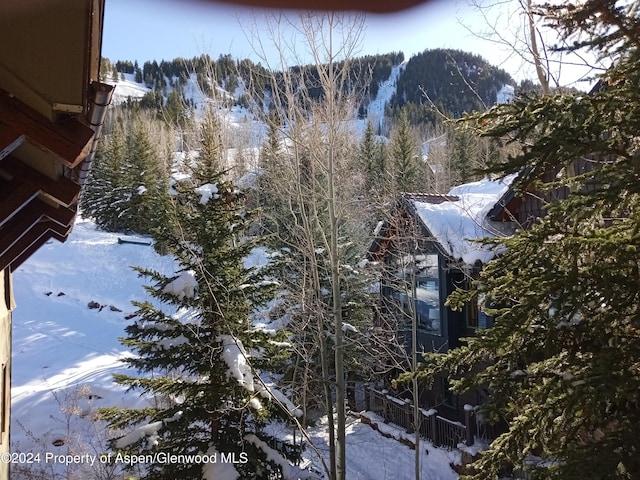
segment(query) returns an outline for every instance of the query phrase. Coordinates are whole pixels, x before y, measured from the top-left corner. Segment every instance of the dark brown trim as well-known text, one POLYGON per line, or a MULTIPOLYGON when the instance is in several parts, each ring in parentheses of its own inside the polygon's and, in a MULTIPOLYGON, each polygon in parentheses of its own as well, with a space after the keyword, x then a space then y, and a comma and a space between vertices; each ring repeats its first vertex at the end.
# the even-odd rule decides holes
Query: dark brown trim
POLYGON ((14 179, 8 182, 0 182, 0 197, 4 197, 0 205, 0 226, 2 226, 7 222, 19 211, 35 198, 39 195, 39 190, 35 187, 14 179))
POLYGON ((48 219, 39 222, 34 225, 16 242, 0 256, 0 269, 3 269, 10 265, 13 271, 18 266, 32 254, 49 239, 53 237, 60 240, 67 237, 71 230, 71 226, 64 227, 53 221, 48 219))
POLYGON ((18 256, 10 264, 12 272, 17 269, 42 246, 48 241, 52 239, 56 239, 62 243, 66 242, 69 236, 64 236, 50 230, 47 230, 30 245, 18 256))
POLYGON ((81 186, 65 177, 61 176, 58 180, 54 180, 12 157, 8 157, 0 163, 0 170, 6 171, 13 177, 19 177, 21 181, 34 187, 57 202, 67 207, 76 203, 79 197, 81 186))
POLYGON ((0 231, 0 256, 4 254, 14 245, 30 230, 45 217, 46 218, 52 220, 61 227, 68 229, 72 226, 73 221, 75 217, 75 211, 64 207, 56 208, 39 199, 35 199, 26 206, 18 215, 4 225, 0 231))
POLYGON ((56 157, 67 167, 73 168, 83 161, 89 152, 94 135, 94 131, 89 127, 73 117, 67 118, 63 121, 55 123, 20 101, 10 96, 7 92, 0 90, 0 121, 27 137, 29 141, 52 153, 56 157))
POLYGON ((19 132, 5 125, 0 125, 0 161, 10 154, 24 142, 26 137, 19 132))

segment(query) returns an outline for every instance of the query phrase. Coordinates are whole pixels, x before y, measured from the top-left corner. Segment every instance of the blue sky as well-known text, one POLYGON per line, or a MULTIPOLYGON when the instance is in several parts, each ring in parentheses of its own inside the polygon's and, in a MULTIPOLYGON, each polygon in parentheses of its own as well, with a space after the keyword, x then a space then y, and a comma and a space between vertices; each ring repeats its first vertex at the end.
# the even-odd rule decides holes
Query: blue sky
MULTIPOLYGON (((220 54, 232 53, 235 58, 254 57, 252 49, 246 40, 242 25, 250 21, 252 10, 232 7, 222 4, 184 0, 107 0, 103 44, 103 56, 116 60, 168 60, 178 57, 191 57, 206 53, 215 58, 220 54)), ((474 39, 458 22, 459 17, 471 22, 470 10, 464 1, 440 0, 401 13, 389 15, 367 15, 365 35, 361 50, 362 55, 402 50, 407 57, 429 48, 445 47, 462 49, 482 54, 490 60, 491 52, 474 45, 474 39)), ((257 19, 265 13, 257 12, 257 19)))

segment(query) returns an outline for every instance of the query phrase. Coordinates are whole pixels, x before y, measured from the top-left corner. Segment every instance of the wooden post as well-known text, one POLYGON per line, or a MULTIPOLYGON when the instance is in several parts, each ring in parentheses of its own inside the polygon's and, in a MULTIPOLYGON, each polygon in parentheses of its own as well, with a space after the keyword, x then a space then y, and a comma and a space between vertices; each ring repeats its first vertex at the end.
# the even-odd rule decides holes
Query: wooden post
POLYGON ((432 436, 431 440, 434 446, 439 446, 438 440, 437 421, 437 415, 435 410, 430 410, 427 412, 428 416, 428 417, 431 427, 432 436))
POLYGON ((373 391, 370 387, 369 385, 365 385, 365 405, 366 411, 371 411, 371 395, 373 395, 373 391))
POLYGON ((383 414, 382 416, 385 422, 389 422, 389 411, 388 400, 386 394, 382 394, 383 408, 383 414))
POLYGON ((472 415, 474 411, 474 407, 468 404, 464 404, 464 409, 465 425, 466 445, 471 447, 474 443, 474 430, 473 426, 472 415))

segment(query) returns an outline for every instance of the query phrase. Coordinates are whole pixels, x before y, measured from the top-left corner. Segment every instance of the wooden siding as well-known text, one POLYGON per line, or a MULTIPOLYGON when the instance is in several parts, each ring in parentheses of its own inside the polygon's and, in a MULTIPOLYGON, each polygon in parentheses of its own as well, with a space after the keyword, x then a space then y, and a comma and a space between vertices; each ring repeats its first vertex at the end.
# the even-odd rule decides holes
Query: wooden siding
MULTIPOLYGON (((570 192, 566 186, 547 193, 542 194, 532 189, 519 193, 507 192, 499 204, 489 215, 492 220, 511 222, 516 222, 522 228, 526 229, 545 215, 545 205, 552 202, 566 199, 570 192)), ((569 177, 580 175, 593 171, 599 167, 600 161, 594 158, 583 157, 575 160, 569 168, 562 174, 559 168, 546 173, 541 180, 546 183, 556 181, 558 175, 563 174, 569 177)), ((585 191, 590 191, 598 187, 594 183, 585 187, 585 191)))
MULTIPOLYGON (((10 270, 6 269, 0 272, 0 454, 2 454, 10 452, 10 415, 11 395, 10 391, 11 379, 11 313, 14 307, 14 303, 12 290, 10 270)), ((5 462, 0 462, 0 479, 9 479, 9 464, 5 462)))

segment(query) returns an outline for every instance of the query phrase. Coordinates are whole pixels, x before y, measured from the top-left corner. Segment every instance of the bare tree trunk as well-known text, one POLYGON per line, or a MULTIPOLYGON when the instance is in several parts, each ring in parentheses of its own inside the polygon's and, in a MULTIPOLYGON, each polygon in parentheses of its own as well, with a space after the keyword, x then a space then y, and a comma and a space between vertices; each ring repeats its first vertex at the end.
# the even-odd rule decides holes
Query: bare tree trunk
POLYGON ((335 176, 335 163, 336 127, 337 115, 335 102, 337 92, 335 92, 336 85, 333 56, 334 14, 329 14, 329 57, 327 81, 328 106, 328 143, 327 166, 328 201, 330 232, 329 236, 330 242, 329 249, 331 272, 334 323, 335 345, 336 406, 337 416, 336 480, 344 480, 346 476, 346 440, 345 436, 346 422, 344 360, 342 309, 342 294, 340 282, 340 261, 338 249, 338 216, 336 210, 337 201, 335 191, 336 182, 335 176))
POLYGON ((296 207, 289 212, 296 222, 296 238, 285 239, 307 260, 304 276, 311 284, 304 301, 315 317, 315 322, 309 322, 315 327, 318 341, 322 383, 329 431, 329 474, 332 480, 346 480, 346 402, 343 323, 343 292, 341 265, 344 261, 339 239, 345 222, 345 190, 340 184, 345 163, 350 160, 349 150, 345 148, 348 133, 342 130, 345 120, 354 112, 354 104, 349 103, 344 87, 348 75, 349 61, 362 33, 364 16, 358 15, 350 17, 335 13, 304 13, 298 21, 282 23, 282 18, 276 20, 270 31, 275 45, 280 49, 282 65, 277 69, 282 73, 282 79, 273 79, 273 101, 285 125, 283 132, 287 139, 292 169, 284 195, 288 195, 296 207), (320 98, 311 97, 307 91, 303 70, 300 78, 293 78, 294 72, 288 68, 282 48, 291 49, 294 45, 282 39, 283 28, 291 27, 303 36, 312 58, 312 74, 316 74, 321 94, 320 98), (335 385, 336 405, 333 404, 333 389, 335 385))
POLYGON ((548 73, 549 72, 548 65, 543 65, 543 59, 547 58, 542 56, 538 44, 538 32, 535 24, 535 20, 532 8, 532 4, 531 0, 526 0, 526 4, 522 3, 521 4, 526 13, 529 30, 529 43, 534 65, 535 65, 536 73, 544 94, 550 94, 549 76, 548 73))

